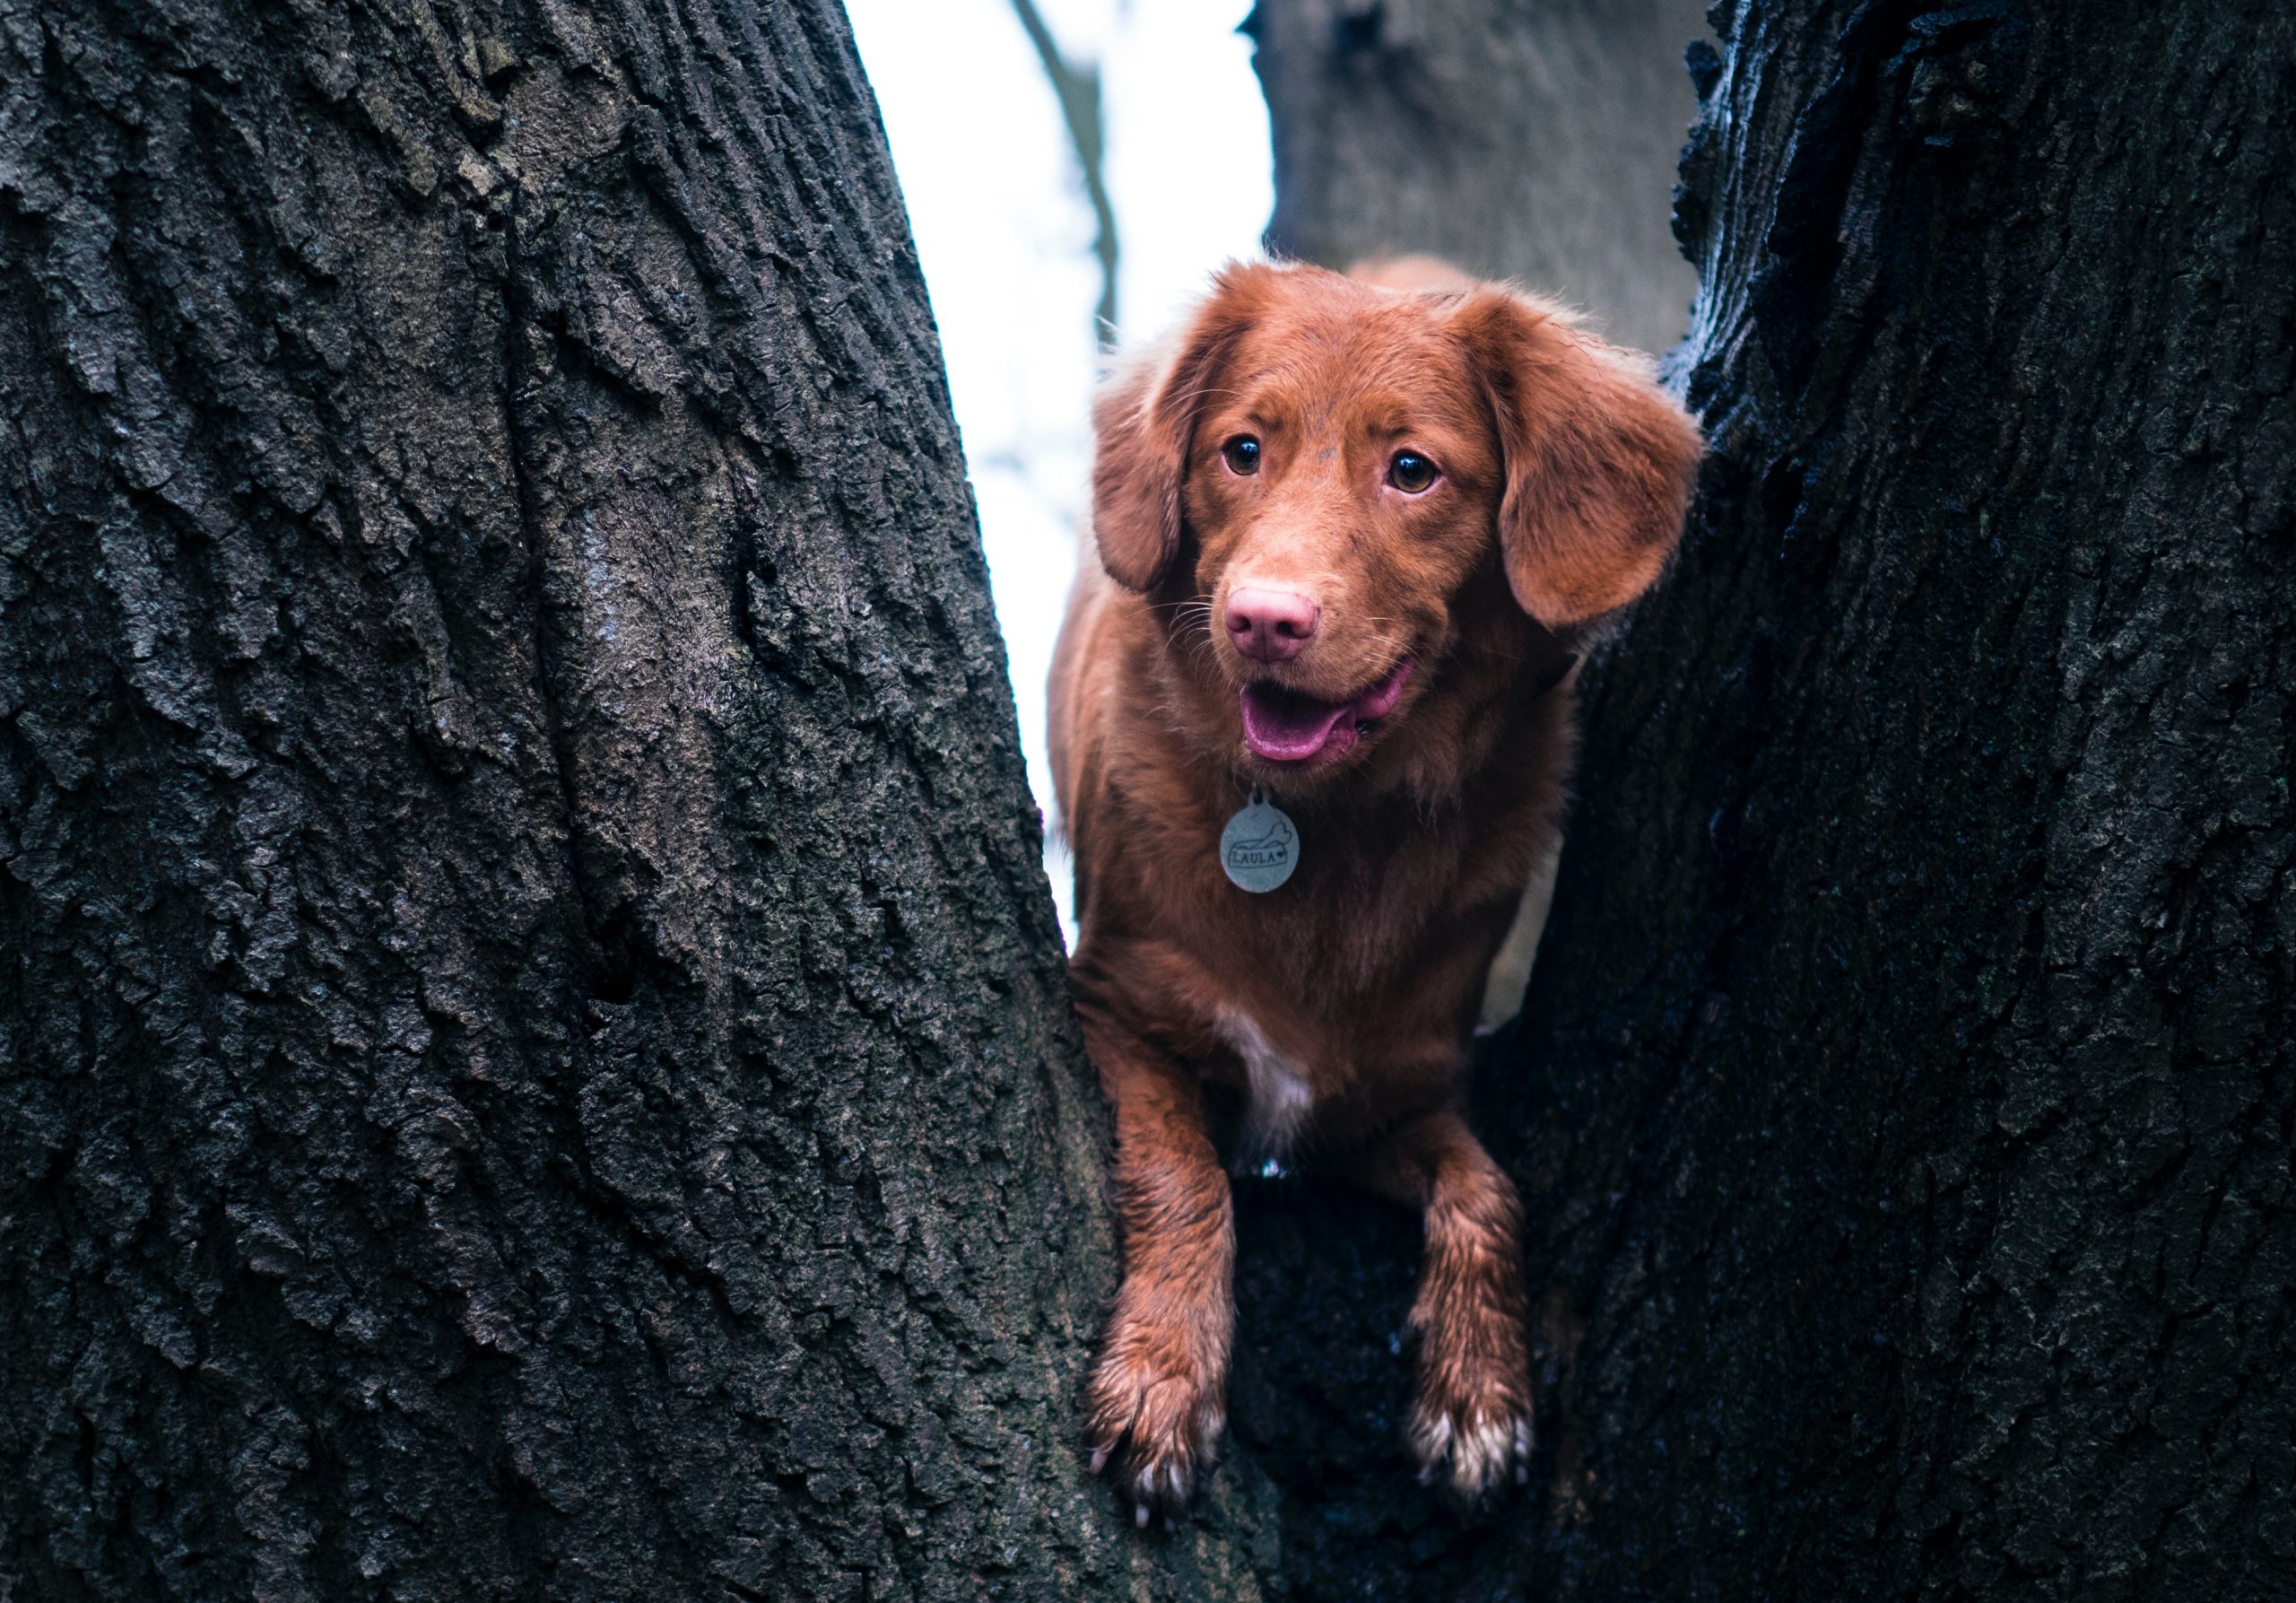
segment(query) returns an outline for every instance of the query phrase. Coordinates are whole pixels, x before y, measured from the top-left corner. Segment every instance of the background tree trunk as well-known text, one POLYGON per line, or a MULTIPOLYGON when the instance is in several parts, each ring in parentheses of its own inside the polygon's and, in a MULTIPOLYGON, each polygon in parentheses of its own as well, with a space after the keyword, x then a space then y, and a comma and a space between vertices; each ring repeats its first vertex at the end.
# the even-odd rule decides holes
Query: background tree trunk
MULTIPOLYGON (((1258 1189, 1244 1206, 1237 1433, 1283 1484, 1284 1564, 1298 1598, 2277 1599, 2296 1593, 2296 1192, 2288 1152, 2296 1120, 2296 15, 2277 4, 1846 6, 1805 2, 1734 8, 1687 163, 1677 222, 1702 280, 1685 366, 1716 449, 1679 570, 1594 666, 1578 807, 1525 1023, 1488 1050, 1477 1117, 1532 1208, 1544 1435, 1530 1499, 1458 1534, 1407 1485, 1394 1423, 1405 1381, 1387 1345, 1402 1329, 1415 1250, 1409 1220, 1314 1189, 1258 1189)), ((1357 196, 1299 189, 1278 207, 1303 239, 1314 231, 1357 196)), ((1429 159, 1392 149, 1387 183, 1414 185, 1429 159)))
POLYGON ((1483 276, 1509 277, 1584 307, 1611 338, 1656 352, 1681 339, 1696 280, 1667 232, 1665 200, 1695 101, 1682 65, 1684 45, 1705 33, 1700 0, 1259 0, 1247 27, 1258 42, 1255 63, 1270 106, 1277 191, 1268 244, 1292 256, 1342 266, 1370 255, 1430 251, 1483 276))
POLYGON ((0 13, 0 1594, 20 1599, 928 1598, 1249 1594, 1235 1477, 1205 1522, 1161 1549, 1140 1547, 1077 1462, 1076 1382, 1113 1276, 1097 1102, 1082 1066, 940 358, 872 101, 833 4, 91 0, 0 13))

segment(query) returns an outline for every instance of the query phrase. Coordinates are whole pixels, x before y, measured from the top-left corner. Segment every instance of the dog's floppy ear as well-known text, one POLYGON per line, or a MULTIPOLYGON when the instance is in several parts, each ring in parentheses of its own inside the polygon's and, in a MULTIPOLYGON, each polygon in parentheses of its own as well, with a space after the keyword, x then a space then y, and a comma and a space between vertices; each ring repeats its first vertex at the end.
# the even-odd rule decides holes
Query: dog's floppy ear
POLYGON ((1174 338, 1126 359, 1105 381, 1094 399, 1095 450, 1092 524, 1102 566, 1118 583, 1135 591, 1147 591, 1159 583, 1179 551, 1182 522, 1181 489, 1196 417, 1225 354, 1265 300, 1279 270, 1263 264, 1235 264, 1217 274, 1213 290, 1174 338))
POLYGON ((1486 289, 1465 298, 1457 315, 1488 389, 1505 458, 1506 483, 1498 523, 1504 568, 1516 599, 1535 621, 1551 629, 1578 623, 1624 605, 1655 583, 1678 543, 1702 444, 1694 422, 1657 384, 1645 360, 1586 335, 1561 311, 1504 290, 1486 289))

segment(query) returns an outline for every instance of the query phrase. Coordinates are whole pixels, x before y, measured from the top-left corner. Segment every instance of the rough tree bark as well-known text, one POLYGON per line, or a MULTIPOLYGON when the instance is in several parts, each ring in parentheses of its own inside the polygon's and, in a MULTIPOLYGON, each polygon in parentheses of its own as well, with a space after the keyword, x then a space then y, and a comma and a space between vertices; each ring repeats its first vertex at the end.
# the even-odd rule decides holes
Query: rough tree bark
POLYGON ((1509 277, 1584 307, 1611 338, 1657 352, 1682 338, 1696 279, 1667 232, 1665 199, 1695 100, 1682 69, 1683 46, 1704 32, 1701 0, 1258 0, 1247 29, 1257 41, 1255 63, 1270 107, 1277 198, 1266 239, 1275 250, 1337 266, 1381 253, 1431 251, 1483 276, 1509 277))
POLYGON ((1237 1433, 1283 1485, 1284 1565, 1297 1598, 2261 1599, 2296 1596, 2296 13, 2271 2, 2054 7, 1788 1, 1722 8, 1676 223, 1703 283, 1683 367, 1717 448, 1678 571, 1592 668, 1579 803, 1524 1024, 1488 1051, 1477 1118, 1530 1204, 1544 1436, 1529 1498, 1456 1535, 1406 1488, 1393 1423, 1404 1385, 1386 1344, 1402 1327, 1415 1249, 1408 1221, 1314 1190, 1259 1190, 1243 1207, 1237 1433))
POLYGON ((1074 1036, 939 353, 871 99, 832 4, 88 0, 0 13, 0 1594, 18 1599, 939 1598, 1248 1594, 1221 1508, 1181 1542, 1144 1549, 1077 1463, 1075 1384, 1112 1279, 1097 1106, 1074 1036))

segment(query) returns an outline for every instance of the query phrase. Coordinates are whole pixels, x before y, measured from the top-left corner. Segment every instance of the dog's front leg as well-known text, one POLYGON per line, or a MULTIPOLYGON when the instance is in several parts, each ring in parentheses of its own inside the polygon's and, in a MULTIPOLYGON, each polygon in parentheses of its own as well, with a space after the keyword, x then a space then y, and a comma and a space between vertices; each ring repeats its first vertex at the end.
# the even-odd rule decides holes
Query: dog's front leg
POLYGON ((1173 1513, 1186 1503, 1200 1469, 1209 1463, 1224 1424, 1224 1393, 1233 1323, 1233 1226, 1231 1191, 1205 1127, 1198 1085, 1183 1066, 1119 1029, 1086 1022, 1087 1046, 1116 1115, 1115 1189, 1125 1269, 1117 1304, 1088 1393, 1088 1426, 1096 1471, 1122 1449, 1121 1477, 1144 1526, 1152 1508, 1173 1513))
POLYGON ((1426 1483, 1443 1478, 1462 1498, 1478 1499, 1511 1473, 1523 1479, 1532 1439, 1532 1411, 1521 1242, 1521 1208, 1516 1189, 1456 1112, 1441 1111, 1413 1118, 1365 1151, 1358 1176, 1374 1189, 1424 1211, 1425 1263, 1410 1320, 1417 1337, 1417 1390, 1406 1433, 1426 1483))

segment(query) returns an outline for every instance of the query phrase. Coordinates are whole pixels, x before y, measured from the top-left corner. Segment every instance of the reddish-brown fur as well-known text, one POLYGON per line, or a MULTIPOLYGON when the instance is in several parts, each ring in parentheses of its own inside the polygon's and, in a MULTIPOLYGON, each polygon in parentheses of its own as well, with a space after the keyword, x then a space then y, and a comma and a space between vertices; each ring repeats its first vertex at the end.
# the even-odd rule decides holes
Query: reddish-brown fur
POLYGON ((1465 1043, 1489 966, 1535 866, 1554 849, 1572 738, 1569 666, 1576 634, 1650 585, 1675 544, 1700 447, 1693 425, 1631 357, 1593 340, 1552 308, 1429 263, 1401 263, 1352 279, 1304 266, 1232 266, 1175 338, 1118 370, 1096 402, 1095 544, 1074 592, 1052 674, 1051 742, 1061 808, 1076 861, 1080 933, 1072 967, 1077 1010, 1116 1122, 1115 1187, 1126 1271, 1086 1404, 1097 1464, 1118 1452, 1141 1512, 1183 1503, 1220 1437, 1232 1320, 1232 1222, 1221 1140, 1243 1162, 1297 1153, 1424 1211, 1429 1255, 1413 1317, 1420 1342, 1411 1444, 1429 1473, 1474 1496, 1521 1467, 1531 1416, 1518 1196, 1461 1119, 1465 1043), (1328 703, 1351 702, 1410 654, 1402 699, 1358 740, 1299 762, 1258 756, 1243 737, 1241 687, 1268 679, 1328 703), (1298 823, 1300 867, 1282 889, 1256 896, 1229 884, 1216 857, 1222 826, 1257 786, 1298 823), (1292 660, 1249 661, 1217 620, 1244 581, 1314 596, 1322 622, 1292 660), (1415 496, 1388 478, 1401 449, 1431 459, 1441 476, 1415 496), (1257 470, 1237 472, 1222 446, 1242 435, 1261 442, 1257 470))

